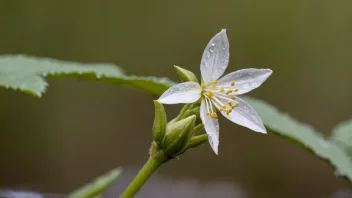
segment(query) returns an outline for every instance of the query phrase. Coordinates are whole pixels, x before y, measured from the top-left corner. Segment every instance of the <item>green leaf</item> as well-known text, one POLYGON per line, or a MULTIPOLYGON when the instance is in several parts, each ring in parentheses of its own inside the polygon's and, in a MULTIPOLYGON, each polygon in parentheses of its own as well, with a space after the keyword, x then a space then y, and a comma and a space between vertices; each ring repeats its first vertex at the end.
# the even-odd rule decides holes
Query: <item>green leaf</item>
POLYGON ((120 174, 122 169, 118 168, 117 168, 99 177, 92 182, 82 187, 68 195, 68 198, 91 198, 99 196, 102 193, 115 182, 115 181, 120 174))
POLYGON ((266 127, 272 132, 276 134, 291 140, 301 145, 308 150, 312 152, 317 156, 326 161, 330 163, 336 170, 335 174, 338 175, 344 176, 350 181, 352 181, 352 162, 349 158, 345 152, 336 145, 328 141, 324 138, 322 134, 316 131, 310 126, 299 122, 295 120, 286 114, 280 112, 274 107, 262 101, 255 99, 247 97, 241 97, 244 99, 254 108, 255 108, 261 117, 266 127))
POLYGON ((346 120, 348 121, 344 121, 339 124, 333 129, 332 136, 330 137, 330 141, 334 142, 334 143, 342 148, 350 157, 351 160, 352 158, 352 120, 346 120))
POLYGON ((155 95, 159 95, 164 92, 167 88, 173 84, 172 82, 165 78, 147 77, 128 76, 119 68, 115 64, 102 63, 98 64, 84 63, 79 63, 66 61, 62 61, 48 58, 40 58, 23 55, 0 55, 0 87, 9 88, 32 94, 39 97, 44 93, 48 85, 44 78, 45 77, 75 77, 80 79, 109 82, 115 84, 132 88, 151 93, 155 95))

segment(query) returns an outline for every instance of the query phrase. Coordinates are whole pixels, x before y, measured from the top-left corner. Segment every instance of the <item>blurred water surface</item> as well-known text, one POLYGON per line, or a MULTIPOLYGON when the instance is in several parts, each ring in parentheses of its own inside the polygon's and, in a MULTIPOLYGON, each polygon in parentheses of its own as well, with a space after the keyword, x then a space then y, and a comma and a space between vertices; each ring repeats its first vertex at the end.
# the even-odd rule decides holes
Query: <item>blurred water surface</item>
MULTIPOLYGON (((120 66, 129 73, 146 76, 166 76, 173 80, 178 80, 173 65, 179 65, 193 71, 199 76, 199 64, 204 48, 211 37, 222 29, 226 27, 230 43, 230 64, 227 71, 250 67, 270 68, 275 71, 268 81, 249 95, 266 101, 302 121, 314 126, 327 136, 335 124, 351 117, 351 113, 352 31, 352 0, 304 0, 290 1, 268 0, 170 1, 153 1, 33 0, 29 1, 1 1, 0 6, 0 53, 20 53, 83 62, 111 62, 120 66)), ((10 90, 0 89, 0 121, 1 125, 0 148, 1 163, 0 168, 0 186, 12 188, 64 194, 117 166, 130 167, 140 167, 148 157, 153 116, 153 96, 108 84, 85 82, 71 80, 49 79, 50 86, 46 94, 40 99, 10 90)), ((275 135, 260 135, 221 119, 220 156, 215 156, 207 144, 161 167, 159 175, 176 180, 187 178, 200 183, 217 182, 225 188, 231 184, 246 197, 272 198, 277 197, 327 197, 340 189, 350 189, 351 185, 341 178, 336 178, 332 168, 300 147, 275 135)), ((147 185, 143 192, 153 192, 160 187, 160 197, 168 196, 177 185, 171 182, 161 185, 147 185)), ((167 106, 169 119, 175 116, 181 106, 167 106)), ((216 196, 234 197, 224 192, 216 196)))

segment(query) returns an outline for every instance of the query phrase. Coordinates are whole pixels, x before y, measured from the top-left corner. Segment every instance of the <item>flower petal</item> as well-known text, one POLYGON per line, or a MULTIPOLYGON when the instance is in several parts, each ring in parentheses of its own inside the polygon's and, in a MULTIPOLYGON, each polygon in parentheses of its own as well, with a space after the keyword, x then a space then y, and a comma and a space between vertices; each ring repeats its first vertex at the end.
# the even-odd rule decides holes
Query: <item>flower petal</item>
MULTIPOLYGON (((235 101, 239 103, 238 107, 235 107, 229 115, 225 114, 227 113, 223 111, 221 111, 222 115, 231 121, 237 124, 248 128, 254 131, 263 133, 267 133, 265 128, 259 115, 258 114, 248 103, 241 99, 237 97, 235 101)), ((222 102, 226 104, 228 102, 223 99, 218 99, 222 102)), ((217 105, 216 106, 219 110, 220 106, 217 105)))
POLYGON ((190 103, 192 103, 197 101, 201 96, 201 92, 202 90, 199 84, 195 82, 184 82, 186 83, 181 83, 171 87, 162 94, 158 100, 160 103, 167 104, 190 103))
POLYGON ((210 40, 204 51, 201 61, 200 67, 202 78, 205 84, 206 83, 211 82, 218 79, 219 77, 223 75, 224 72, 227 67, 229 60, 229 44, 225 29, 223 29, 210 40))
POLYGON ((235 86, 233 88, 238 90, 239 91, 234 94, 238 95, 246 93, 258 87, 272 74, 272 70, 268 69, 257 69, 252 68, 248 69, 244 69, 233 72, 228 74, 223 77, 218 81, 218 85, 226 87, 226 86, 230 86, 232 82, 235 82, 235 86))
POLYGON ((214 119, 207 115, 207 109, 206 104, 204 98, 201 103, 200 112, 200 116, 206 132, 208 135, 208 139, 211 146, 215 153, 216 154, 218 154, 219 136, 219 126, 218 119, 214 119))

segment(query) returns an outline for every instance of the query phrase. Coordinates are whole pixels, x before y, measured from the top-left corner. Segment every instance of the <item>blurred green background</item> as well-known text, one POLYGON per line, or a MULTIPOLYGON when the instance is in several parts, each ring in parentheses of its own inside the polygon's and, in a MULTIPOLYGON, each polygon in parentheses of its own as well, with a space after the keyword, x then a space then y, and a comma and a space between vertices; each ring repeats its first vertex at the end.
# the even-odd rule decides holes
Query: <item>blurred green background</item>
MULTIPOLYGON (((113 62, 129 73, 144 76, 165 76, 178 81, 173 65, 179 65, 193 71, 198 75, 201 55, 210 38, 225 27, 230 43, 230 62, 227 72, 247 67, 270 68, 275 72, 261 87, 250 94, 276 106, 299 120, 314 126, 327 136, 335 124, 351 117, 352 27, 352 0, 299 0, 291 1, 269 0, 167 1, 51 0, 13 1, 0 2, 0 54, 16 54, 21 53, 45 57, 84 62, 113 62)), ((105 83, 96 83, 71 80, 49 79, 50 86, 46 94, 40 99, 12 90, 0 89, 0 121, 1 125, 0 148, 1 163, 0 168, 0 186, 5 187, 64 194, 117 166, 140 167, 146 161, 151 140, 151 130, 153 118, 153 97, 147 94, 105 83)), ((337 190, 352 187, 342 178, 335 178, 333 169, 326 163, 291 142, 274 135, 261 135, 235 125, 221 118, 219 157, 214 154, 209 145, 205 145, 162 167, 158 173, 164 177, 173 179, 192 178, 203 184, 216 181, 233 183, 241 188, 246 197, 270 198, 283 197, 328 197, 337 190)), ((181 106, 167 106, 168 117, 175 116, 181 106)), ((171 186, 162 187, 166 193, 171 186)))

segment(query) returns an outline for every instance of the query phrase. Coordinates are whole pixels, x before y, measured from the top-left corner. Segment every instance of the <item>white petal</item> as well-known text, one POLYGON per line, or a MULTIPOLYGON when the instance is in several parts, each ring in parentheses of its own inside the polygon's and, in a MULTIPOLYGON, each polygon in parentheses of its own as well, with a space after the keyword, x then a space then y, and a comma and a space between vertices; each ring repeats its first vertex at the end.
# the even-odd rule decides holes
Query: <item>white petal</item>
POLYGON ((218 119, 214 119, 207 115, 207 109, 206 104, 204 98, 201 103, 200 112, 200 116, 206 132, 208 135, 208 139, 211 146, 215 153, 216 154, 218 154, 219 136, 219 126, 218 119))
POLYGON ((206 83, 211 82, 218 79, 219 77, 223 75, 224 72, 227 67, 229 60, 229 44, 225 29, 223 29, 217 34, 212 38, 206 47, 202 57, 200 67, 202 78, 205 84, 206 83))
POLYGON ((192 103, 197 101, 201 96, 201 92, 202 90, 199 84, 195 82, 184 82, 171 87, 162 94, 158 100, 160 103, 167 104, 189 103, 192 103))
MULTIPOLYGON (((237 97, 235 101, 239 103, 239 106, 234 108, 230 114, 228 115, 223 111, 221 111, 222 115, 231 121, 237 124, 248 128, 254 131, 263 133, 267 133, 265 128, 259 115, 258 114, 248 103, 241 99, 237 97)), ((223 99, 218 99, 222 102, 226 104, 228 102, 227 101, 223 99)), ((216 108, 219 108, 218 104, 216 108)))
POLYGON ((249 69, 244 69, 233 72, 226 75, 220 79, 219 80, 218 85, 226 87, 226 86, 230 86, 232 82, 235 82, 235 86, 233 88, 238 88, 238 92, 234 95, 238 95, 246 93, 258 87, 272 74, 272 70, 268 69, 255 69, 251 68, 249 69))

